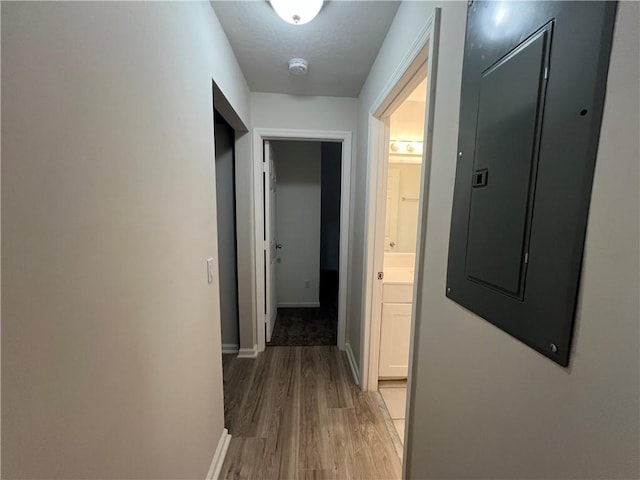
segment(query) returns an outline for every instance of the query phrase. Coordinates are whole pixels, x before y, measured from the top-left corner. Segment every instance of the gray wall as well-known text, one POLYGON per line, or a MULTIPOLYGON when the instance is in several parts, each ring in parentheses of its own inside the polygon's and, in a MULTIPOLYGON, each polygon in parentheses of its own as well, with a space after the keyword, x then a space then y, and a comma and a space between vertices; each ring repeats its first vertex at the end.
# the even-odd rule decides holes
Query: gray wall
POLYGON ((283 247, 277 252, 276 275, 277 301, 279 307, 319 307, 321 200, 321 143, 308 141, 272 141, 277 178, 276 224, 277 240, 283 247))
POLYGON ((335 142, 323 142, 321 149, 321 236, 320 267, 322 270, 339 271, 340 238, 340 213, 341 191, 341 160, 342 144, 335 142))
MULTIPOLYGON (((571 367, 565 370, 483 320, 445 298, 444 291, 454 173, 465 16, 464 5, 443 3, 432 166, 427 219, 426 255, 417 308, 418 320, 408 435, 407 470, 409 478, 637 478, 639 445, 638 270, 638 173, 638 91, 638 3, 622 2, 618 16, 602 134, 596 169, 571 367)), ((427 6, 402 5, 397 18, 412 10, 427 6)))
POLYGON ((2 3, 2 478, 204 478, 224 428, 218 283, 207 284, 206 258, 217 259, 212 80, 218 84, 245 123, 249 123, 249 96, 246 84, 210 3, 141 3, 88 2, 2 3))
MULTIPOLYGON (((466 2, 403 2, 359 99, 359 130, 367 127, 368 109, 436 6, 442 7, 442 16, 430 187, 428 198, 426 252, 417 305, 418 317, 405 461, 408 479, 499 479, 638 478, 639 430, 639 240, 639 64, 639 3, 620 1, 609 78, 603 125, 594 182, 571 366, 564 369, 480 318, 445 298, 444 292, 455 165, 466 2)), ((368 166, 365 158, 366 138, 361 138, 356 174, 356 232, 364 231, 363 203, 368 166)), ((349 340, 355 348, 361 322, 350 322, 349 340)), ((354 255, 353 262, 359 267, 360 255, 354 255)), ((360 311, 351 310, 352 320, 360 311)))
POLYGON ((234 156, 234 131, 225 123, 215 123, 215 154, 216 188, 219 267, 220 307, 222 344, 230 347, 239 345, 238 314, 238 297, 236 239, 235 223, 236 215, 235 207, 234 156))

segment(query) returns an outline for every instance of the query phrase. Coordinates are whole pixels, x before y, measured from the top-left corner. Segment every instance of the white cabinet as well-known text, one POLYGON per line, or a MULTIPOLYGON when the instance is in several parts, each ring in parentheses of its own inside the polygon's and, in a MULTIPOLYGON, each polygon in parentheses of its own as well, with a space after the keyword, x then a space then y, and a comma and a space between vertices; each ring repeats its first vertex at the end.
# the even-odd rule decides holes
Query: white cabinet
POLYGON ((383 303, 382 311, 380 345, 379 368, 379 378, 406 378, 408 374, 409 353, 411 324, 412 303, 383 303))

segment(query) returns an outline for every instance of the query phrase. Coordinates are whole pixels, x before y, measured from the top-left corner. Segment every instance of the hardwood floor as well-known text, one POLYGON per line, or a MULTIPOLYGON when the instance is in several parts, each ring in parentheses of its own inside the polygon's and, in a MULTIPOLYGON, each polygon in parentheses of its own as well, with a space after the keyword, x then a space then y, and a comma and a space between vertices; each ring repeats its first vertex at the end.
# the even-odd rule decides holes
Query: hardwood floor
POLYGON ((225 395, 225 424, 233 436, 221 474, 221 478, 274 479, 395 479, 401 477, 401 464, 373 393, 363 392, 353 384, 344 355, 334 346, 311 347, 269 347, 256 359, 225 358, 223 362, 225 395))

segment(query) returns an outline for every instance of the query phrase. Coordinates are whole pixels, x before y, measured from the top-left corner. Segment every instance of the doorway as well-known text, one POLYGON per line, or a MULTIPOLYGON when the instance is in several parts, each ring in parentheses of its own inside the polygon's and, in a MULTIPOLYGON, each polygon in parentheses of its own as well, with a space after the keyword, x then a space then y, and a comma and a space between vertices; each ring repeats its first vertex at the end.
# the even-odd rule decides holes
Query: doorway
POLYGON ((269 162, 269 184, 265 210, 268 243, 273 245, 267 266, 269 294, 267 311, 271 313, 267 319, 266 336, 267 346, 320 346, 337 344, 338 292, 341 174, 341 144, 337 142, 273 140, 265 142, 265 162, 269 162))
POLYGON ((397 441, 397 451, 402 455, 405 436, 405 420, 412 416, 411 387, 412 361, 414 354, 416 321, 420 308, 416 294, 421 285, 426 221, 422 218, 427 210, 437 67, 440 9, 435 9, 434 14, 425 26, 385 88, 371 111, 370 122, 370 151, 371 173, 368 196, 367 252, 365 270, 365 309, 363 335, 363 390, 380 391, 380 405, 388 416, 391 434, 397 441))
POLYGON ((414 303, 413 292, 415 259, 419 216, 418 212, 421 199, 422 155, 424 148, 424 124, 427 89, 426 69, 421 67, 401 95, 406 97, 388 116, 389 146, 382 158, 387 174, 382 186, 383 213, 377 218, 384 236, 382 247, 383 263, 382 298, 373 311, 379 317, 375 323, 380 327, 377 368, 378 389, 397 433, 399 441, 403 443, 405 426, 407 385, 411 331, 411 314, 414 303), (414 87, 416 80, 421 83, 414 87))
MULTIPOLYGON (((351 132, 255 129, 254 134, 254 195, 256 263, 255 267, 256 291, 256 331, 258 351, 263 351, 268 343, 275 328, 278 302, 281 308, 318 308, 321 312, 320 286, 324 294, 330 295, 331 280, 320 281, 320 276, 322 234, 319 227, 314 241, 318 243, 318 252, 311 254, 317 267, 313 277, 296 277, 291 290, 300 289, 305 293, 317 292, 317 296, 301 297, 306 305, 299 305, 297 300, 289 302, 285 299, 277 297, 277 274, 289 254, 297 253, 293 247, 285 253, 286 244, 275 236, 276 223, 279 216, 277 194, 280 174, 278 168, 278 142, 302 145, 316 143, 320 159, 323 151, 322 143, 330 143, 339 145, 340 170, 339 187, 340 192, 339 207, 339 219, 336 233, 338 238, 337 253, 337 279, 338 289, 336 310, 337 318, 335 337, 339 348, 344 349, 346 314, 346 297, 351 157, 351 132)), ((284 218, 279 224, 299 235, 304 230, 301 223, 284 218)), ((281 206, 301 210, 307 205, 294 199, 281 206)), ((318 204, 321 203, 320 187, 322 174, 321 162, 317 164, 318 192, 318 204)), ((325 147, 325 153, 336 153, 335 147, 325 147)), ((318 207, 318 228, 321 223, 321 211, 318 207)))

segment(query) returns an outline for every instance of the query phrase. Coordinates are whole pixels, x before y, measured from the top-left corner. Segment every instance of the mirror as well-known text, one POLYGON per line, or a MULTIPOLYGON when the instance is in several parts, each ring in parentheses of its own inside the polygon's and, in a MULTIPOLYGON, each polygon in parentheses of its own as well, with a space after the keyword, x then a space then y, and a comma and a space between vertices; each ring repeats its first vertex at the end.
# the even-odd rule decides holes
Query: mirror
POLYGON ((385 252, 415 253, 416 249, 420 188, 422 172, 422 158, 426 97, 426 78, 415 89, 390 117, 390 136, 385 225, 385 252))

